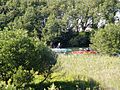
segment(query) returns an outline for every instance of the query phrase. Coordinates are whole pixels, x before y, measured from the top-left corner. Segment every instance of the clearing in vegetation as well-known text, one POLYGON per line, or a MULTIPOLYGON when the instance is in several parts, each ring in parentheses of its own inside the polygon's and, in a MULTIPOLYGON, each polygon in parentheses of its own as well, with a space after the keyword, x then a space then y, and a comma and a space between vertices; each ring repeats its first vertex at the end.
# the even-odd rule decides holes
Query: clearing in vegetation
POLYGON ((85 90, 101 90, 102 87, 102 90, 120 90, 120 57, 113 57, 97 55, 59 55, 58 58, 58 64, 57 62, 56 67, 54 71, 54 72, 51 77, 52 77, 52 79, 49 84, 50 84, 54 83, 56 88, 60 88, 57 90, 78 90, 76 89, 85 90))

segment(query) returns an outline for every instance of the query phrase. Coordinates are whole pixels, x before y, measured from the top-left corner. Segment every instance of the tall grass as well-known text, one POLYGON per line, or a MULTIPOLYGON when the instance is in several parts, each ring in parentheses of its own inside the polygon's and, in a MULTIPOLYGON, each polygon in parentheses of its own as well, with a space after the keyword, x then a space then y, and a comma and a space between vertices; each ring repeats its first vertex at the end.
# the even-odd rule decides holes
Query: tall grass
POLYGON ((120 57, 113 57, 97 55, 59 55, 58 58, 58 62, 56 66, 57 67, 59 68, 55 69, 54 73, 52 75, 53 78, 52 81, 68 81, 81 80, 86 81, 90 79, 88 78, 91 78, 97 82, 99 82, 101 88, 102 87, 107 89, 108 90, 112 90, 110 89, 116 90, 120 90, 120 57))

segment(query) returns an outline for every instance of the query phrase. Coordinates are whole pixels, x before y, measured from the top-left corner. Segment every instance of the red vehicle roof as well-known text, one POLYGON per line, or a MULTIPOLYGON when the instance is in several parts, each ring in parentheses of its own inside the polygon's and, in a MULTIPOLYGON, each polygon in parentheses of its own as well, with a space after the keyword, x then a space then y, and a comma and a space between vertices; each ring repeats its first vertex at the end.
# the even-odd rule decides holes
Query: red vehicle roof
POLYGON ((74 51, 70 53, 73 54, 97 54, 97 52, 92 50, 87 50, 89 51, 86 50, 82 50, 84 51, 74 51))

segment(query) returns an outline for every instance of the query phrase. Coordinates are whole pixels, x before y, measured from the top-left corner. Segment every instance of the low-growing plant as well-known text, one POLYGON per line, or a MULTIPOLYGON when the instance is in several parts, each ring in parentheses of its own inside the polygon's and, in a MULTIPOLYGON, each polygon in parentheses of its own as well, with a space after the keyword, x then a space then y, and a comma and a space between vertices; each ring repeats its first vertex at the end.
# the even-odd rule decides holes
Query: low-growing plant
POLYGON ((0 90, 16 90, 16 87, 12 84, 8 83, 10 84, 6 84, 5 81, 0 81, 0 90))
POLYGON ((29 72, 31 71, 25 70, 23 69, 21 65, 16 72, 17 73, 13 74, 12 79, 12 84, 14 84, 18 90, 20 88, 26 89, 24 88, 28 88, 28 87, 31 83, 32 82, 34 77, 33 74, 34 73, 29 72))

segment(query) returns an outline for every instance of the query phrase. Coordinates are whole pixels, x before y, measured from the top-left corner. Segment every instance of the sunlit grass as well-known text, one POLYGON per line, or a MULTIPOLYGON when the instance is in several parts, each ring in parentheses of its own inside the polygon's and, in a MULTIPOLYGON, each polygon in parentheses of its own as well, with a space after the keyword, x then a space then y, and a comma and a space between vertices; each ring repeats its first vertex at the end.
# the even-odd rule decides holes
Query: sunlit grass
POLYGON ((53 77, 56 77, 52 79, 54 80, 52 81, 62 81, 60 80, 64 81, 66 80, 70 81, 74 81, 75 79, 84 80, 86 79, 89 80, 85 77, 91 78, 96 81, 100 83, 101 86, 107 88, 105 87, 114 88, 116 90, 120 90, 120 58, 118 57, 113 57, 97 55, 59 55, 58 58, 58 62, 56 66, 59 68, 53 73, 53 77), (79 79, 78 77, 79 75, 79 79))
MULTIPOLYGON (((50 79, 49 79, 45 82, 48 83, 51 85, 51 83, 55 83, 58 87, 61 86, 64 88, 61 90, 77 90, 76 87, 77 89, 76 85, 79 85, 80 89, 80 90, 120 90, 120 57, 111 57, 106 55, 100 56, 102 55, 75 55, 67 54, 69 55, 60 54, 59 56, 58 54, 57 64, 53 68, 53 72, 50 79), (96 88, 103 88, 101 89, 90 89, 91 87, 96 88), (82 87, 84 87, 89 89, 81 89, 81 87, 81 85, 83 85, 82 87)), ((43 79, 44 78, 38 75, 37 75, 34 82, 39 83, 41 79, 42 81, 43 79)))

